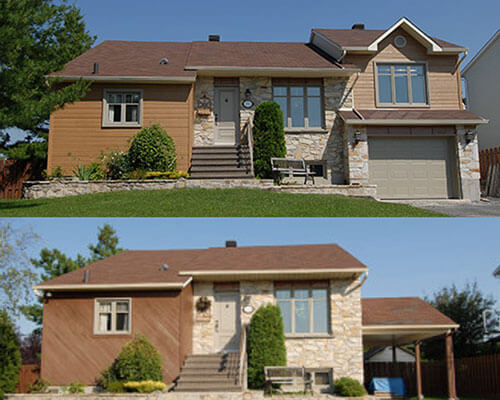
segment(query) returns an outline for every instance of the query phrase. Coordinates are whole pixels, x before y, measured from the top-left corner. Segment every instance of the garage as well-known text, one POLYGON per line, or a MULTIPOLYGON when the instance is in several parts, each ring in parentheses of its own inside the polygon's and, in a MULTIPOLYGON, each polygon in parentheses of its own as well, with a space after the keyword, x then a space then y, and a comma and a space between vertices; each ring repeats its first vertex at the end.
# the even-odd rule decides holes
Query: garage
POLYGON ((371 135, 368 130, 369 174, 369 183, 377 185, 377 194, 379 198, 395 199, 414 198, 430 199, 437 198, 457 198, 455 155, 452 136, 413 136, 371 135))

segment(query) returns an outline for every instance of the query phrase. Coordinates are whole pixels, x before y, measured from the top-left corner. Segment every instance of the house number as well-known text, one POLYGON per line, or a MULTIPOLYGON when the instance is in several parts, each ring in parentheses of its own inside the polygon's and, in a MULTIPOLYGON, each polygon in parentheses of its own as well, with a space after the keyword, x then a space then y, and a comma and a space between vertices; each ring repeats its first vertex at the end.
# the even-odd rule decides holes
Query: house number
POLYGON ((246 305, 248 306, 243 307, 243 311, 244 313, 249 314, 253 312, 254 311, 254 307, 250 305, 246 305))
POLYGON ((242 104, 244 108, 248 109, 252 107, 253 107, 254 104, 252 100, 247 99, 243 101, 242 104))

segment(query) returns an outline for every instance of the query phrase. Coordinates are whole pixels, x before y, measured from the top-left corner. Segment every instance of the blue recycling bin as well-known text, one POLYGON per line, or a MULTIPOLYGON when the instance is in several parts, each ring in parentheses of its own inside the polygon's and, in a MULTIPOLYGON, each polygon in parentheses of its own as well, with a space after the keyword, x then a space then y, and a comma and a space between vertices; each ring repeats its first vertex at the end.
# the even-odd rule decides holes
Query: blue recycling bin
POLYGON ((375 390, 376 391, 388 392, 404 396, 405 394, 405 389, 404 382, 402 378, 377 377, 372 379, 369 385, 369 390, 372 394, 375 390))

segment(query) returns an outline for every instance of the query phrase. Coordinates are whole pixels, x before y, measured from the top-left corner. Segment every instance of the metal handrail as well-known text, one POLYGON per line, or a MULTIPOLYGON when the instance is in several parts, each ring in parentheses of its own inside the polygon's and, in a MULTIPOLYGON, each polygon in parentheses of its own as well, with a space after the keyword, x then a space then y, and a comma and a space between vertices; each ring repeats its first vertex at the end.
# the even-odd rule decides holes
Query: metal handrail
POLYGON ((240 337, 240 345, 239 349, 240 353, 239 368, 239 382, 243 390, 246 390, 247 386, 246 378, 247 368, 247 336, 248 324, 244 323, 241 328, 240 337))
POLYGON ((243 127, 240 134, 240 144, 247 145, 249 149, 250 163, 251 175, 254 175, 253 152, 253 122, 251 117, 248 118, 243 127))

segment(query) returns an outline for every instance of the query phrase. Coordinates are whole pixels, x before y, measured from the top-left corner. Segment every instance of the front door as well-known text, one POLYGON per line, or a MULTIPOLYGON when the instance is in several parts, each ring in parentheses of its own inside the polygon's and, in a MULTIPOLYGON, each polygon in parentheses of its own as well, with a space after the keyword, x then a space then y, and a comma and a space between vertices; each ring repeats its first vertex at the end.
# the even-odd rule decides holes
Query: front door
POLYGON ((239 351, 240 331, 240 315, 239 292, 216 292, 215 297, 214 321, 215 323, 215 350, 218 352, 235 352, 239 351))
POLYGON ((215 145, 233 145, 237 143, 237 135, 239 123, 239 114, 238 110, 239 98, 239 88, 232 86, 216 86, 215 89, 215 145))

